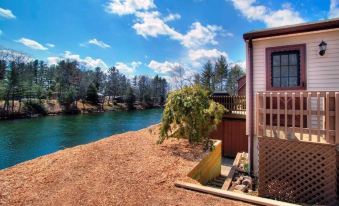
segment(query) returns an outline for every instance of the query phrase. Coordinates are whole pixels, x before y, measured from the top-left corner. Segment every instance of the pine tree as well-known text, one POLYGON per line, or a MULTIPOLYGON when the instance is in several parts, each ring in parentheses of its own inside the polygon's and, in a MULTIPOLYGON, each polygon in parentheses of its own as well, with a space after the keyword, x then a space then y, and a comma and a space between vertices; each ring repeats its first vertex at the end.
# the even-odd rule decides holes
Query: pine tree
POLYGON ((130 110, 134 108, 134 103, 136 98, 135 97, 133 90, 130 86, 128 86, 126 94, 125 100, 127 107, 128 110, 130 110))
POLYGON ((226 90, 227 83, 228 67, 227 61, 225 57, 221 55, 219 59, 218 58, 215 64, 215 77, 216 89, 220 91, 222 91, 226 90))
POLYGON ((228 81, 227 85, 227 89, 228 93, 232 95, 236 95, 237 94, 238 86, 238 79, 244 75, 245 74, 243 70, 240 66, 236 64, 231 69, 229 73, 228 81))
POLYGON ((5 60, 0 60, 0 80, 3 80, 5 77, 6 70, 7 64, 5 60))
POLYGON ((209 59, 205 65, 204 65, 202 74, 201 78, 201 82, 204 88, 211 90, 214 90, 214 82, 213 78, 214 78, 213 66, 210 60, 209 59))
POLYGON ((94 104, 97 104, 99 101, 98 93, 95 83, 91 83, 93 84, 90 84, 87 91, 87 95, 86 100, 94 104))

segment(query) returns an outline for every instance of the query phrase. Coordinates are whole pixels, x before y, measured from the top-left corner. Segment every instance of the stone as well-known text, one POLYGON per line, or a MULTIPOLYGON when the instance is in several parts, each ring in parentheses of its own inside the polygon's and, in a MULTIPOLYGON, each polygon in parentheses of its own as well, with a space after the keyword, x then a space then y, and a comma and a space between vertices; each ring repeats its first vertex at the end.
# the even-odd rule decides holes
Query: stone
POLYGON ((234 189, 239 191, 246 192, 248 188, 246 185, 237 185, 237 187, 236 185, 234 189))

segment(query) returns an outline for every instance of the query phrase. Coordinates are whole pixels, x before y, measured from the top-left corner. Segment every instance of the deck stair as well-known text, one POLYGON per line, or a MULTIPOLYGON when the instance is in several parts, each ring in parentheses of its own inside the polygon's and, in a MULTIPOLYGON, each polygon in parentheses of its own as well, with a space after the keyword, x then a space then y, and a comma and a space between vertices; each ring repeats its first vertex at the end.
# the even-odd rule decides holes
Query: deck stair
POLYGON ((223 175, 221 175, 208 182, 206 186, 212 187, 215 188, 221 189, 227 177, 223 175))

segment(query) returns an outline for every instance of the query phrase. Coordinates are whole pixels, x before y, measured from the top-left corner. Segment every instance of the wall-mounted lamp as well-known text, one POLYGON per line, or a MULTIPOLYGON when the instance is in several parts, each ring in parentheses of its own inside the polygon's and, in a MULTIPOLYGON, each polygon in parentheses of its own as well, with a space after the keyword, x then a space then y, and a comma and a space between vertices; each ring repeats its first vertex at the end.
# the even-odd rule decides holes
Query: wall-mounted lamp
POLYGON ((322 57, 324 55, 327 47, 327 43, 322 40, 322 41, 319 45, 319 53, 322 57))

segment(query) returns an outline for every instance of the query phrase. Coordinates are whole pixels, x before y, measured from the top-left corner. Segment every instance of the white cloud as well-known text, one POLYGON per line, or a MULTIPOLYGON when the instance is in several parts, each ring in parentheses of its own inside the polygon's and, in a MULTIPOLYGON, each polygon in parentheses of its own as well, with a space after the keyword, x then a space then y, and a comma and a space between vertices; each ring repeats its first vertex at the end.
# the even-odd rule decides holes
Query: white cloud
POLYGON ((55 46, 55 45, 50 43, 46 43, 45 45, 51 48, 54 48, 55 46))
POLYGON ((156 11, 152 11, 154 12, 138 12, 136 13, 137 21, 133 26, 137 33, 138 34, 146 38, 146 37, 150 36, 152 37, 156 37, 160 35, 166 35, 173 39, 179 39, 181 38, 181 34, 177 32, 172 28, 167 25, 160 17, 160 13, 156 11))
POLYGON ((216 45, 218 43, 215 39, 217 35, 217 32, 222 31, 222 27, 218 26, 212 25, 203 26, 200 22, 194 22, 191 26, 190 30, 187 34, 183 36, 181 43, 186 47, 197 47, 208 44, 216 45))
POLYGON ((110 48, 111 46, 107 44, 102 41, 98 40, 95 38, 88 41, 89 44, 92 44, 102 48, 110 48))
POLYGON ((65 51, 63 55, 60 57, 48 57, 47 60, 49 65, 56 64, 60 61, 64 59, 67 59, 77 61, 81 66, 92 69, 96 67, 100 67, 103 69, 107 69, 108 67, 106 63, 102 60, 98 58, 99 59, 95 59, 91 57, 89 57, 81 58, 80 55, 71 53, 70 51, 65 51))
POLYGON ((156 73, 165 74, 169 75, 177 70, 182 66, 180 63, 176 62, 170 62, 166 61, 164 62, 160 62, 153 60, 152 59, 148 65, 148 67, 155 71, 156 73))
POLYGON ((8 9, 0 8, 0 16, 4 18, 11 19, 15 19, 16 17, 12 12, 12 11, 8 9))
POLYGON ((181 15, 176 13, 174 14, 170 13, 168 16, 164 17, 163 21, 164 20, 166 22, 177 20, 181 18, 181 15))
POLYGON ((222 55, 226 57, 227 60, 228 56, 226 52, 223 52, 216 49, 209 49, 211 50, 203 49, 199 49, 197 50, 189 50, 188 54, 190 59, 190 60, 195 61, 201 61, 214 60, 218 58, 222 55))
POLYGON ((293 10, 289 4, 284 4, 282 9, 277 10, 273 10, 262 5, 257 4, 255 0, 231 0, 233 3, 234 7, 240 11, 242 15, 246 17, 249 20, 253 20, 260 21, 264 22, 267 26, 268 27, 276 27, 281 26, 302 23, 306 21, 301 17, 300 16, 298 12, 293 10))
POLYGON ((134 61, 130 63, 117 62, 115 66, 119 71, 123 73, 128 75, 132 75, 136 70, 136 69, 142 65, 143 64, 139 61, 134 61))
POLYGON ((339 0, 331 0, 330 5, 329 19, 330 18, 335 18, 339 17, 339 0))
POLYGON ((233 37, 235 35, 231 32, 227 32, 223 34, 228 37, 233 37))
MULTIPOLYGON (((167 24, 167 22, 179 19, 181 18, 180 14, 175 13, 171 13, 167 16, 163 17, 160 12, 155 9, 156 7, 153 0, 140 1, 134 0, 111 0, 106 10, 109 8, 110 13, 118 14, 119 15, 132 14, 136 17, 135 22, 132 27, 136 32, 139 35, 143 36, 144 38, 151 37, 166 36, 174 40, 178 41, 184 46, 188 48, 201 46, 209 44, 213 45, 217 45, 216 37, 219 32, 223 31, 222 27, 214 25, 209 25, 205 26, 198 22, 194 22, 191 26, 189 30, 186 34, 178 32, 172 27, 167 24)), ((230 36, 234 35, 229 32, 224 35, 230 36)))
POLYGON ((58 64, 59 60, 60 62, 62 58, 58 57, 48 57, 47 59, 47 63, 50 67, 50 65, 54 65, 58 64))
POLYGON ((20 39, 15 41, 18 42, 32 49, 41 50, 49 50, 47 49, 49 48, 45 47, 41 44, 36 41, 26 38, 22 38, 20 39))
POLYGON ((107 12, 116 14, 122 16, 122 15, 133 14, 138 11, 145 11, 150 9, 155 8, 155 4, 154 4, 153 0, 110 0, 110 1, 106 6, 106 10, 107 12))
POLYGON ((170 38, 178 41, 184 46, 188 48, 194 47, 198 47, 204 45, 210 44, 215 45, 217 44, 216 37, 218 32, 222 31, 222 27, 214 25, 210 25, 204 26, 199 22, 194 22, 191 26, 190 30, 186 34, 182 34, 178 32, 173 28, 168 25, 161 17, 159 12, 155 11, 151 12, 136 12, 137 22, 133 26, 137 33, 138 34, 146 38, 149 37, 157 37, 161 35, 166 36, 170 38))

